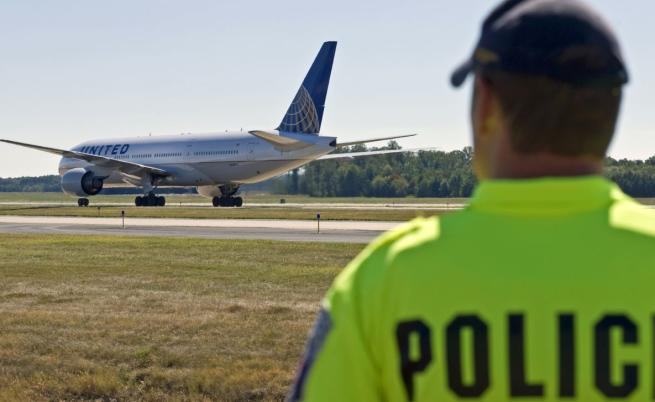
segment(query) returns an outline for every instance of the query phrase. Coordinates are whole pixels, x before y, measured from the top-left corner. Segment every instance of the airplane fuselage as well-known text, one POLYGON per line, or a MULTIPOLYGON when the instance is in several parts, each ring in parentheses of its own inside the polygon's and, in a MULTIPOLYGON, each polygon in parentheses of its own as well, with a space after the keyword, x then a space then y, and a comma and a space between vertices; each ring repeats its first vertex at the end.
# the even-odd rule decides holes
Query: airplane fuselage
MULTIPOLYGON (((295 150, 283 150, 245 131, 202 134, 187 134, 92 140, 74 146, 71 150, 155 167, 167 171, 170 175, 162 179, 158 186, 213 186, 229 184, 237 185, 261 182, 307 163, 334 150, 335 137, 290 133, 283 133, 288 137, 299 137, 305 142, 310 142, 311 146, 295 150)), ((62 158, 59 164, 59 174, 63 175, 71 169, 80 168, 92 169, 97 175, 103 175, 102 167, 78 159, 62 158)), ((109 169, 106 173, 107 177, 104 181, 106 187, 139 186, 139 182, 109 169)))

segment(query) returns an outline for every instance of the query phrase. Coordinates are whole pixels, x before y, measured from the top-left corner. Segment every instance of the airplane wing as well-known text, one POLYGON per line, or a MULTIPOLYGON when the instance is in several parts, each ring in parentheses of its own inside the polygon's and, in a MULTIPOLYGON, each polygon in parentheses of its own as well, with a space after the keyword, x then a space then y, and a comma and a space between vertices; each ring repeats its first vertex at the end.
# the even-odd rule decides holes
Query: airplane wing
POLYGON ((116 170, 127 175, 140 177, 146 174, 163 177, 171 175, 164 170, 157 168, 132 162, 125 161, 76 151, 65 150, 18 142, 4 139, 0 139, 0 142, 2 142, 34 149, 62 156, 62 157, 83 160, 100 167, 116 170))
POLYGON ((416 136, 418 134, 408 134, 404 135, 395 136, 387 137, 382 137, 363 140, 347 142, 340 143, 340 142, 337 143, 337 147, 342 147, 355 145, 368 143, 371 142, 375 142, 403 138, 416 136))
POLYGON ((333 153, 321 156, 316 160, 340 159, 344 158, 351 159, 357 157, 370 156, 375 155, 414 152, 436 150, 436 148, 416 148, 412 149, 385 150, 383 150, 361 152, 345 153, 333 153))

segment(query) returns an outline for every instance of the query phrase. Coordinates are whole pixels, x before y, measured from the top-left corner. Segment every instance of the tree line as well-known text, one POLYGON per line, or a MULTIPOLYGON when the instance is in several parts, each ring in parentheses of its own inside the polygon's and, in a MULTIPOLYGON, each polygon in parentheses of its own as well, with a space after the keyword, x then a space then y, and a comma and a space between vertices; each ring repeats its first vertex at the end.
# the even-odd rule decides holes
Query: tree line
MULTIPOLYGON (((273 191, 282 194, 300 194, 325 197, 337 196, 392 197, 412 196, 417 197, 470 197, 477 182, 472 169, 473 150, 470 146, 463 149, 448 152, 438 151, 420 151, 416 153, 402 153, 350 159, 327 160, 313 162, 301 169, 295 170, 277 179, 272 187, 273 191)), ((655 156, 644 160, 635 160, 606 158, 604 176, 617 183, 628 194, 635 197, 655 197, 655 156)), ((368 149, 364 146, 355 146, 340 152, 357 152, 376 149, 368 149)), ((399 149, 398 143, 392 142, 387 146, 379 149, 399 149)))
MULTIPOLYGON (((463 149, 448 152, 438 151, 420 151, 416 153, 401 153, 358 158, 316 161, 271 180, 262 185, 250 186, 250 190, 268 191, 281 194, 299 194, 324 197, 353 197, 357 196, 372 197, 470 197, 476 183, 471 164, 473 153, 469 146, 463 149)), ((655 197, 655 156, 644 160, 635 160, 606 158, 605 176, 617 183, 628 194, 635 197, 655 197)), ((0 178, 0 192, 61 192, 58 175, 36 177, 0 178)), ((339 152, 360 152, 379 149, 399 149, 398 143, 390 142, 385 148, 371 148, 361 145, 340 149, 339 152)), ((102 193, 139 193, 139 189, 105 189, 102 193)), ((192 192, 192 189, 167 189, 162 192, 192 192)))
MULTIPOLYGON (((449 152, 435 151, 421 151, 417 153, 401 153, 349 159, 326 160, 313 162, 301 169, 290 172, 273 188, 275 192, 325 197, 337 196, 342 197, 362 196, 369 197, 402 197, 406 196, 427 197, 466 197, 470 195, 476 182, 471 167, 472 149, 468 147, 461 150, 449 152)), ((368 149, 362 145, 341 149, 340 152, 363 152, 369 150, 399 149, 398 144, 391 141, 387 147, 368 149)))
POLYGON ((53 175, 47 175, 49 176, 29 177, 5 178, 0 178, 0 192, 56 192, 61 191, 59 179, 59 176, 53 175))

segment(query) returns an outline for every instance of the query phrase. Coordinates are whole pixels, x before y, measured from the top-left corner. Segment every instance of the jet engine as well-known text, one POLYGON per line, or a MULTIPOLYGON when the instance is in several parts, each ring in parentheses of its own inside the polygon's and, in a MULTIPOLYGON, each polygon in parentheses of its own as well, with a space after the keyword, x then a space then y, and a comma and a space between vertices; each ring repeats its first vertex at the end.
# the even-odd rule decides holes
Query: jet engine
POLYGON ((66 194, 81 197, 92 196, 97 194, 103 189, 103 177, 95 176, 93 172, 82 168, 76 168, 68 171, 61 177, 61 185, 62 189, 66 194))

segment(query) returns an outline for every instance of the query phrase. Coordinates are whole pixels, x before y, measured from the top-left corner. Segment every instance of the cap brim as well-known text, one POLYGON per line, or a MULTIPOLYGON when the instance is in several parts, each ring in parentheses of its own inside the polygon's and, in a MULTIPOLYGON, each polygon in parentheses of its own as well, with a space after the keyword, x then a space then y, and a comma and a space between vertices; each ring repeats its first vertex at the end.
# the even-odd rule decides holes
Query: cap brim
POLYGON ((473 61, 470 59, 468 59, 457 68, 453 72, 450 77, 450 81, 453 86, 457 88, 461 86, 465 81, 467 77, 473 69, 473 61))

